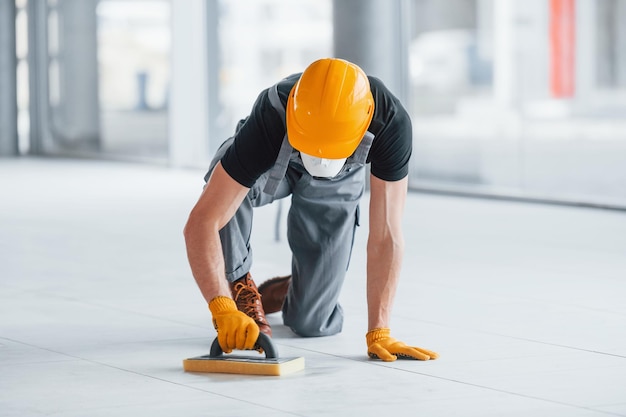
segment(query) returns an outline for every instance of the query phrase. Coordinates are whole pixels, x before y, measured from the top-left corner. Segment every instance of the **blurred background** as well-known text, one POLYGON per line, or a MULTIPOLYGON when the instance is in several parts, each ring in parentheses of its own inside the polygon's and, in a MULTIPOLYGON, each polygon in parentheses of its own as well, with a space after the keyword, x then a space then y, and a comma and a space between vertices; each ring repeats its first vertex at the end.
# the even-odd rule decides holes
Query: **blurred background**
POLYGON ((416 190, 626 209, 626 0, 267 0, 0 0, 0 156, 11 158, 39 156, 125 160, 181 168, 206 168, 213 152, 233 131, 236 121, 247 114, 260 91, 293 72, 300 72, 316 58, 334 56, 351 60, 384 81, 404 103, 413 118, 414 148, 410 173, 410 188, 416 190))

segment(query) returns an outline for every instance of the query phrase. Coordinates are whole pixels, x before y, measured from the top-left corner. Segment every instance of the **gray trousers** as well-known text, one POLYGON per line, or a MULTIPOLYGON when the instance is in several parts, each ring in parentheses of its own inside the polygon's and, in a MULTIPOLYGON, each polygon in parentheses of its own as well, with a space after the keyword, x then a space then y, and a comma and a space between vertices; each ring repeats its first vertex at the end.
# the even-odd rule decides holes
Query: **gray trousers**
MULTIPOLYGON (((243 276, 250 271, 252 263, 252 250, 250 243, 254 207, 259 207, 290 195, 292 199, 287 219, 287 236, 292 254, 292 281, 282 310, 284 324, 300 336, 324 336, 338 333, 342 330, 343 314, 338 299, 348 266, 354 241, 355 230, 359 223, 359 201, 365 188, 365 171, 362 164, 347 163, 342 172, 331 180, 313 178, 304 168, 298 155, 295 151, 291 157, 285 177, 280 183, 275 195, 262 192, 269 173, 260 177, 252 187, 234 216, 220 232, 227 278, 231 282, 243 276)), ((232 142, 232 138, 224 143, 215 155, 206 179, 232 142)))

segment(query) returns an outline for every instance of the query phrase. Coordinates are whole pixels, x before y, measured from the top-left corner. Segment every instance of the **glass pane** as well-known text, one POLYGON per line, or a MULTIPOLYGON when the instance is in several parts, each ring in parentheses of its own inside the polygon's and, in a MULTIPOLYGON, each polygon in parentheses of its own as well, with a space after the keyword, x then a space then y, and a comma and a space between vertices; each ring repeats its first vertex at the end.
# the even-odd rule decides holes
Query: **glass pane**
POLYGON ((481 140, 488 139, 488 126, 476 126, 465 114, 474 111, 492 97, 493 77, 493 28, 490 16, 490 4, 486 2, 461 0, 413 0, 411 4, 411 38, 409 48, 409 71, 411 91, 409 106, 412 114, 415 140, 411 171, 411 184, 437 183, 438 187, 448 182, 456 185, 481 183, 481 140))
POLYGON ((100 156, 167 161, 167 103, 169 76, 170 24, 169 0, 91 0, 87 1, 49 0, 34 4, 35 40, 45 42, 45 55, 35 55, 36 67, 28 70, 35 72, 42 88, 38 90, 41 102, 46 104, 36 122, 40 131, 38 151, 51 154, 100 156), (39 25, 38 14, 46 18, 39 25))
POLYGON ((600 205, 626 205, 626 29, 620 23, 626 19, 626 2, 619 0, 599 0, 584 2, 572 0, 529 0, 524 2, 488 0, 412 0, 410 61, 411 89, 410 107, 414 123, 415 143, 411 169, 411 185, 416 188, 429 188, 600 205))
POLYGON ((166 159, 168 150, 167 121, 170 45, 170 5, 168 1, 158 0, 126 1, 100 0, 97 9, 97 23, 99 98, 101 133, 101 152, 108 154, 166 159))
POLYGON ((491 94, 492 72, 492 54, 491 21, 482 17, 476 7, 476 1, 458 0, 445 1, 414 1, 412 9, 414 24, 411 29, 411 40, 409 48, 409 71, 412 90, 411 107, 416 115, 449 114, 455 113, 459 100, 468 97, 491 94))

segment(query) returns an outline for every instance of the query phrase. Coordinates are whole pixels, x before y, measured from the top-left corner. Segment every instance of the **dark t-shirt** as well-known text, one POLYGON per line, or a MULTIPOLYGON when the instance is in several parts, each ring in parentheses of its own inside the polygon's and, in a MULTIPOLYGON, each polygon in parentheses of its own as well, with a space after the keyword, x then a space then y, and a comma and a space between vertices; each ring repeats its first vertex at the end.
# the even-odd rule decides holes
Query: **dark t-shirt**
MULTIPOLYGON (((221 160, 222 165, 226 172, 240 184, 250 188, 259 177, 273 166, 277 158, 285 132, 285 125, 279 114, 270 103, 267 89, 260 93, 247 120, 236 134, 233 143, 221 160)), ((367 160, 371 165, 371 173, 378 178, 387 181, 397 181, 408 175, 408 166, 412 148, 412 129, 409 115, 399 101, 385 86, 379 79, 369 76, 369 81, 375 104, 375 109, 372 121, 368 129, 375 136, 367 160)), ((278 85, 278 92, 282 103, 286 105, 289 93, 301 74, 296 74, 281 81, 278 85)))

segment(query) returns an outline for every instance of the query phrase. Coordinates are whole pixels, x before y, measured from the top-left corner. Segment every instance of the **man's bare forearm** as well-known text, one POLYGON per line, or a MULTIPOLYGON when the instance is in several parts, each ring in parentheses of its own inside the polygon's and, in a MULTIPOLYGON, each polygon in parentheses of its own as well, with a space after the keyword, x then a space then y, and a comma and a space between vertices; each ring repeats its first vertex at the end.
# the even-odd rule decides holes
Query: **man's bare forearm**
POLYGON ((217 296, 226 296, 230 297, 230 291, 225 277, 224 268, 224 261, 218 232, 207 228, 202 222, 196 221, 192 214, 186 226, 184 233, 188 259, 192 272, 194 278, 201 292, 207 303, 217 296))
POLYGON ((369 235, 367 247, 367 289, 368 311, 368 330, 389 326, 391 311, 399 279, 404 249, 404 240, 402 230, 402 218, 407 190, 408 178, 393 182, 383 181, 371 175, 371 188, 369 230, 369 235))
POLYGON ((230 290, 225 275, 225 265, 219 232, 233 216, 248 192, 248 188, 239 184, 229 176, 220 163, 217 163, 198 201, 192 210, 184 230, 184 234, 188 258, 192 273, 206 301, 210 302, 213 298, 220 295, 230 297, 230 290))
POLYGON ((375 242, 371 237, 368 241, 367 262, 367 291, 368 313, 368 331, 377 328, 389 327, 389 321, 399 279, 404 246, 402 241, 391 237, 380 242, 375 242))

